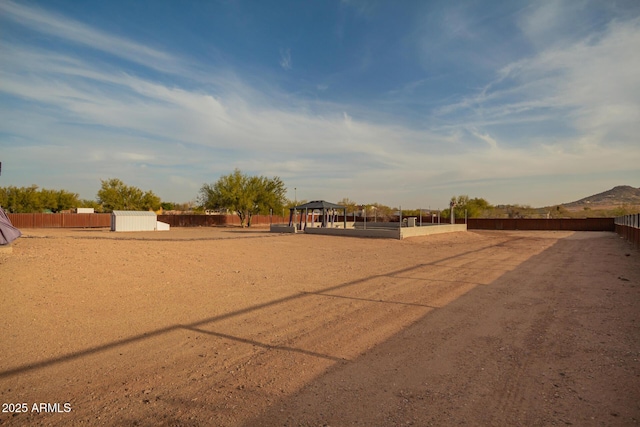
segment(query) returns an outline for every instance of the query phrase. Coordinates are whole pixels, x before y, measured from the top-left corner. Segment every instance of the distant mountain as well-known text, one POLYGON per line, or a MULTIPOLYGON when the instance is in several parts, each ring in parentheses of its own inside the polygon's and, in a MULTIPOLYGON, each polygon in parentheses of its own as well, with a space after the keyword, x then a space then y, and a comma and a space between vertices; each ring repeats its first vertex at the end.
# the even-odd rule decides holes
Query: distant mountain
POLYGON ((640 188, 624 185, 626 186, 616 186, 610 190, 587 197, 574 202, 568 203, 561 205, 567 208, 573 208, 594 207, 594 206, 601 207, 619 206, 624 204, 631 205, 640 205, 640 188))

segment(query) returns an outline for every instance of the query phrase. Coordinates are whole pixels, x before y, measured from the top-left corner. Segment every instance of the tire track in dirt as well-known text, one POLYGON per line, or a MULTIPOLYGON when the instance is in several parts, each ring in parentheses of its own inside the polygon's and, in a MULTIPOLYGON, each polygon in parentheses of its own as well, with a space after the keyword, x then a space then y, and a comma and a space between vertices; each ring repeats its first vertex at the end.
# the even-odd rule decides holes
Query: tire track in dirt
MULTIPOLYGON (((585 352, 584 343, 588 342, 583 323, 576 321, 575 310, 588 309, 592 316, 606 319, 612 317, 598 309, 601 299, 587 299, 585 294, 603 295, 592 286, 598 283, 585 265, 598 269, 598 264, 575 255, 586 248, 586 242, 563 241, 552 247, 556 239, 537 239, 534 243, 540 246, 533 252, 524 245, 504 245, 504 249, 522 259, 538 254, 511 272, 499 277, 487 287, 480 286, 441 309, 433 311, 351 363, 334 367, 295 395, 245 425, 249 426, 272 423, 280 425, 458 425, 627 425, 639 411, 638 406, 625 396, 626 403, 619 402, 615 410, 608 410, 585 394, 595 383, 608 396, 617 396, 607 376, 597 376, 591 368, 586 379, 576 375, 585 369, 574 358, 593 357, 593 350, 585 352)), ((611 369, 620 385, 625 384, 631 396, 640 396, 635 380, 640 373, 624 363, 638 353, 632 351, 611 369), (621 368, 636 375, 620 376, 621 368)), ((631 350, 639 341, 637 329, 630 329, 633 322, 628 322, 623 336, 631 338, 625 345, 618 341, 618 346, 631 350)), ((609 242, 589 242, 590 251, 615 250, 609 242)), ((640 280, 639 265, 626 263, 626 274, 640 280)), ((639 292, 630 286, 625 292, 639 292)), ((632 315, 630 303, 626 316, 632 315)), ((470 265, 458 263, 459 268, 470 265)), ((589 319, 593 328, 595 319, 589 319)))
MULTIPOLYGON (((352 239, 348 247, 336 246, 334 239, 317 235, 267 239, 172 242, 118 241, 100 243, 115 257, 107 263, 117 269, 130 253, 140 271, 131 266, 122 271, 136 276, 135 289, 125 288, 126 276, 109 275, 119 286, 100 281, 109 291, 100 294, 106 304, 111 291, 132 300, 127 307, 148 307, 149 313, 117 312, 140 333, 107 340, 109 347, 96 343, 95 350, 0 378, 0 392, 4 398, 59 399, 61 389, 76 409, 71 415, 0 418, 9 425, 86 425, 316 425, 320 424, 413 425, 473 424, 478 425, 541 425, 588 419, 567 417, 569 404, 601 409, 603 399, 581 389, 588 374, 601 384, 596 368, 613 375, 636 373, 623 345, 602 333, 602 328, 620 324, 611 336, 638 342, 627 320, 634 307, 628 301, 624 313, 613 316, 610 311, 619 297, 614 291, 559 287, 553 280, 568 281, 583 257, 568 258, 576 247, 561 245, 543 252, 567 233, 463 233, 450 236, 394 242, 352 239), (541 268, 530 257, 543 253, 570 260, 566 264, 541 268), (576 327, 602 334, 603 344, 584 346, 576 327), (594 360, 589 367, 569 369, 580 348, 594 360), (595 310, 587 296, 599 296, 600 308, 595 310), (167 256, 175 247, 183 254, 184 260, 167 256), (604 323, 595 325, 588 313, 604 323), (571 299, 579 291, 586 295, 571 299)), ((35 260, 54 273, 54 267, 44 258, 21 258, 20 246, 7 266, 18 281, 24 280, 17 266, 35 268, 35 260)), ((67 249, 66 239, 31 239, 22 247, 34 256, 44 243, 49 250, 67 249)), ((630 402, 610 399, 612 415, 599 421, 630 420, 630 402)), ((77 255, 59 257, 70 271, 79 271, 76 263, 87 259, 77 255)), ((631 292, 636 276, 615 270, 630 279, 626 289, 631 292)), ((88 252, 96 242, 75 240, 88 252)), ((105 337, 122 334, 104 327, 105 337)), ((610 274, 589 260, 599 274, 610 274)), ((579 281, 590 280, 591 273, 580 274, 579 281)), ((43 342, 41 348, 50 351, 51 343, 43 342)), ((74 331, 84 343, 91 339, 74 331)), ((56 287, 64 290, 64 281, 56 281, 56 287)), ((71 311, 63 320, 75 320, 71 311)))
MULTIPOLYGON (((120 378, 110 385, 90 386, 95 390, 84 397, 77 396, 75 404, 81 407, 93 407, 101 420, 114 419, 108 408, 117 407, 120 414, 131 410, 131 397, 138 395, 152 407, 157 402, 169 402, 166 395, 175 396, 175 401, 186 402, 186 397, 181 399, 182 389, 200 390, 197 394, 205 394, 209 383, 226 384, 225 389, 234 393, 206 397, 208 404, 217 408, 247 403, 246 396, 260 389, 263 396, 272 396, 275 389, 281 388, 289 393, 299 387, 300 382, 319 374, 338 360, 356 356, 374 343, 386 339, 430 308, 417 305, 364 301, 368 299, 396 300, 400 298, 409 303, 417 296, 405 290, 415 279, 394 278, 392 274, 415 270, 415 264, 390 272, 380 267, 375 274, 328 287, 303 286, 308 289, 321 289, 325 294, 348 291, 362 300, 343 299, 342 303, 336 303, 336 298, 302 293, 294 294, 196 322, 171 325, 84 351, 2 372, 5 377, 20 374, 28 382, 30 378, 43 377, 36 372, 43 369, 50 370, 60 363, 58 370, 64 372, 82 358, 86 367, 94 363, 102 368, 95 372, 101 377, 120 378), (151 387, 159 366, 146 367, 140 359, 124 364, 118 361, 118 352, 129 355, 154 352, 159 360, 170 360, 172 354, 179 354, 171 366, 181 380, 151 387), (291 382, 282 374, 307 363, 306 373, 291 382), (100 408, 95 408, 97 396, 113 396, 100 408), (206 358, 218 352, 213 365, 206 358), (206 351, 195 341, 207 342, 206 351), (118 391, 122 386, 126 389, 124 393, 118 391), (388 309, 377 309, 382 304, 388 309), (160 344, 163 350, 154 350, 160 344), (265 377, 264 372, 274 372, 265 377), (204 334, 215 340, 205 339, 204 334), (130 390, 142 390, 134 394, 130 390)), ((141 262, 147 257, 164 256, 145 246, 145 250, 132 258, 141 262)), ((483 251, 493 243, 480 240, 473 251, 483 251)), ((108 242, 117 251, 122 244, 144 244, 140 242, 108 242)), ((202 399, 192 407, 201 409, 202 399)), ((223 411, 217 420, 226 421, 223 411)), ((163 243, 153 242, 154 247, 160 248, 163 243)), ((169 412, 179 417, 175 408, 169 412)), ((449 281, 444 286, 453 287, 449 281)))

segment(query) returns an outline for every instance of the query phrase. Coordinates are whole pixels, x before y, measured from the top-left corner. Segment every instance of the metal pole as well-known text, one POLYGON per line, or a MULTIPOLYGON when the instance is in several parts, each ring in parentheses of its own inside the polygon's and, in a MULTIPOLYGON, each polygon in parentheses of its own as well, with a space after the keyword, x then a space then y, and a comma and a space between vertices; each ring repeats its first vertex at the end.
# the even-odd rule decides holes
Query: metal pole
POLYGON ((402 209, 400 204, 399 209, 399 226, 401 229, 402 225, 402 209))
POLYGON ((420 219, 419 223, 421 228, 422 224, 422 212, 421 207, 419 210, 420 219))
POLYGON ((363 209, 364 223, 364 228, 366 231, 366 206, 363 205, 363 209))
POLYGON ((456 203, 452 202, 450 204, 450 219, 451 224, 455 224, 455 213, 454 208, 455 204, 456 203))

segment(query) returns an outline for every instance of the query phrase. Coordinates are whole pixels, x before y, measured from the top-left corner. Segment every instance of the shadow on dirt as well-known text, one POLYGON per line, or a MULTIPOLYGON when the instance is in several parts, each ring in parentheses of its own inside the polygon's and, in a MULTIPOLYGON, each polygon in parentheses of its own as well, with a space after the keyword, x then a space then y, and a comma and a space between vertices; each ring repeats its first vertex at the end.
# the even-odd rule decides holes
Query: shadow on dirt
MULTIPOLYGON (((89 348, 57 357, 43 360, 0 371, 0 378, 6 378, 23 373, 45 368, 53 365, 70 361, 80 358, 153 338, 182 329, 197 329, 202 326, 254 312, 277 305, 287 303, 298 299, 327 294, 334 291, 365 283, 378 277, 396 276, 449 260, 484 251, 493 246, 487 246, 479 249, 460 253, 452 257, 437 259, 428 263, 423 263, 381 275, 373 275, 337 285, 328 287, 312 293, 306 292, 301 292, 268 302, 259 304, 235 311, 205 319, 185 325, 177 324, 136 335, 102 345, 89 348)), ((390 301, 376 301, 384 303, 397 304, 400 302, 390 301)), ((332 355, 318 355, 324 358, 332 358, 332 355)), ((244 340, 239 337, 233 337, 234 340, 244 340)), ((522 238, 514 237, 510 240, 519 240, 522 238)), ((324 295, 326 296, 337 297, 334 295, 324 295)))
POLYGON ((311 425, 578 425, 624 425, 640 419, 640 392, 635 381, 640 374, 635 351, 640 343, 640 331, 637 327, 640 275, 640 269, 624 256, 625 247, 609 234, 604 238, 594 235, 592 240, 562 239, 485 286, 477 286, 441 309, 431 311, 410 326, 353 360, 334 366, 291 396, 282 399, 260 415, 241 425, 246 427, 268 425, 290 426, 311 425), (614 280, 622 270, 630 277, 629 284, 614 280), (605 264, 615 271, 607 274, 600 269, 605 264), (585 277, 600 277, 588 282, 585 277))

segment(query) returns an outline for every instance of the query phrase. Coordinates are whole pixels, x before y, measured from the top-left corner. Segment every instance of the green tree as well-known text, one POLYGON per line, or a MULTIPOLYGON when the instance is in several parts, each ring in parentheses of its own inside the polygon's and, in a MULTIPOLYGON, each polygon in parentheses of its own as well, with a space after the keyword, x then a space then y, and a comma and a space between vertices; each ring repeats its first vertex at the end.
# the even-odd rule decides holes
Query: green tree
POLYGON ((39 204, 42 210, 46 211, 57 212, 58 204, 58 199, 56 190, 41 189, 39 193, 39 204))
POLYGON ((52 190, 42 189, 40 192, 40 204, 42 209, 49 210, 53 212, 59 212, 65 210, 69 210, 80 205, 79 196, 78 194, 69 192, 64 190, 52 190))
POLYGON ((240 219, 242 228, 246 225, 250 228, 252 216, 256 214, 268 214, 271 208, 275 212, 281 211, 286 201, 285 195, 286 189, 278 176, 270 179, 263 176, 248 176, 236 168, 234 172, 220 177, 218 181, 212 184, 205 184, 201 187, 199 195, 199 202, 206 209, 213 209, 226 208, 235 212, 240 219))
POLYGON ((10 213, 20 213, 41 212, 43 208, 42 207, 40 193, 36 184, 29 187, 20 187, 10 186, 3 189, 3 205, 10 213))
MULTIPOLYGON (((468 195, 461 195, 452 197, 450 203, 454 203, 454 213, 456 218, 465 218, 465 211, 468 218, 476 218, 484 216, 489 216, 493 208, 484 198, 476 198, 470 199, 468 195)), ((446 219, 450 219, 450 208, 442 210, 442 217, 446 219)))
POLYGON ((57 211, 68 210, 79 206, 80 204, 79 194, 75 193, 71 193, 64 190, 58 190, 57 195, 57 211))
POLYGON ((469 199, 466 205, 467 213, 469 218, 473 218, 486 217, 490 216, 493 209, 493 206, 490 205, 488 201, 482 198, 472 198, 474 199, 469 199))
POLYGON ((388 221, 393 215, 394 210, 390 207, 376 202, 367 205, 367 216, 369 217, 373 216, 376 221, 388 221))
POLYGON ((31 212, 41 212, 43 208, 38 190, 38 185, 33 185, 29 187, 23 187, 16 190, 15 195, 15 199, 17 208, 16 212, 22 212, 26 213, 31 212))
POLYGON ((337 202, 338 205, 345 206, 347 215, 351 215, 355 212, 358 212, 360 209, 359 205, 354 201, 348 198, 344 198, 337 202))
POLYGON ((69 192, 64 190, 55 190, 43 189, 39 190, 37 185, 33 185, 29 187, 17 187, 13 186, 0 188, 0 204, 10 212, 17 213, 26 213, 47 211, 56 212, 70 209, 79 205, 78 194, 69 192))
POLYGON ((269 214, 271 211, 276 213, 281 210, 286 200, 285 196, 286 192, 286 188, 279 177, 274 177, 270 179, 263 176, 258 177, 252 177, 252 183, 256 196, 253 209, 248 213, 248 226, 251 226, 251 216, 254 214, 269 214))
POLYGON ((1 207, 8 210, 9 192, 8 188, 4 187, 0 187, 0 207, 1 207))
POLYGON ((97 194, 97 200, 103 206, 103 210, 108 212, 115 210, 158 210, 161 204, 161 199, 151 191, 144 192, 139 188, 125 185, 120 179, 113 178, 106 180, 101 180, 101 188, 97 194))

